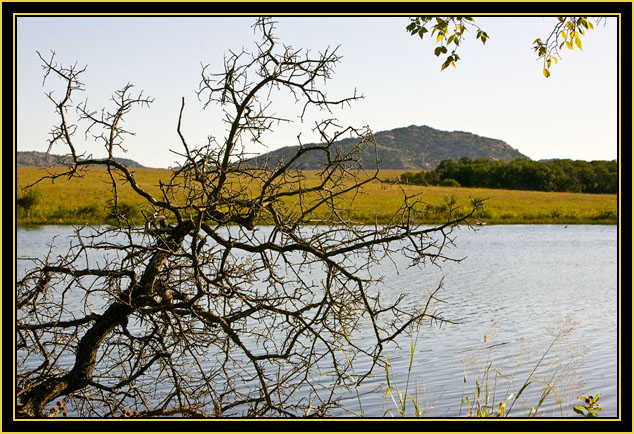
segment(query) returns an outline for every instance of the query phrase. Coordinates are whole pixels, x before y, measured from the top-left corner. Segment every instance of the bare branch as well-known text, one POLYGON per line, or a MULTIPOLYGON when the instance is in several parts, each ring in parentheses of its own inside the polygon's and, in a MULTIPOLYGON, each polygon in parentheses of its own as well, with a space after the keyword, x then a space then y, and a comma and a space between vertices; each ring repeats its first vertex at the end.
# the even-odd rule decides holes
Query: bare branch
POLYGON ((110 417, 135 408, 141 416, 325 416, 340 408, 347 387, 357 387, 382 361, 382 352, 410 328, 425 321, 449 322, 434 307, 439 286, 422 305, 410 302, 405 294, 389 298, 378 289, 381 276, 373 276, 373 265, 400 255, 416 266, 447 258, 443 249, 452 242, 451 229, 469 223, 474 213, 450 209, 445 224, 432 228, 417 225, 422 212, 418 198, 404 195, 402 208, 385 225, 359 226, 349 216, 345 206, 372 183, 379 183, 375 140, 369 128, 340 127, 333 118, 315 124, 321 143, 299 147, 288 161, 257 166, 237 149, 244 136, 256 141, 276 123, 294 118, 273 113, 268 102, 272 91, 286 91, 296 99, 300 120, 310 107, 325 111, 361 97, 329 98, 322 87, 341 58, 332 49, 316 55, 282 46, 272 35, 273 21, 259 18, 254 28, 262 37, 254 52, 228 53, 220 73, 203 66, 199 95, 204 105, 218 105, 224 109, 228 135, 218 143, 212 138, 206 146, 191 146, 182 130, 185 100, 181 104, 177 127, 184 161, 160 187, 160 199, 153 196, 136 182, 133 172, 115 159, 113 149, 124 148, 129 131, 120 127, 131 108, 152 103, 141 94, 131 96, 131 84, 114 93, 115 111, 90 111, 84 102, 77 107, 78 124, 106 147, 108 158, 96 159, 79 155, 66 114, 73 92, 81 89, 76 68, 63 68, 44 58, 45 77, 53 74, 67 84, 67 95, 56 103, 61 121, 52 141, 67 145, 73 158, 68 170, 55 176, 78 177, 87 166, 106 166, 116 205, 118 183, 125 181, 145 204, 145 225, 138 227, 124 221, 121 226, 79 230, 65 254, 38 259, 17 283, 18 412, 21 417, 42 416, 47 403, 62 396, 77 416, 110 417), (325 166, 312 178, 297 167, 309 155, 322 155, 325 166), (338 147, 338 139, 351 136, 350 147, 338 147), (374 156, 374 165, 362 165, 363 155, 374 156), (371 330, 369 336, 360 337, 360 329, 371 330))

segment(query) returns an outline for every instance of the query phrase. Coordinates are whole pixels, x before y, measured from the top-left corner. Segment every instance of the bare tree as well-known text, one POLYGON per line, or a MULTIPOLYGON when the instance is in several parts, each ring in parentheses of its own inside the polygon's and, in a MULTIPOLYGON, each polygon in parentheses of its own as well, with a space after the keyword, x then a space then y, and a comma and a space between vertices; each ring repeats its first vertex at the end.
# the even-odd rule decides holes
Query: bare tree
POLYGON ((358 164, 359 155, 376 147, 371 131, 339 127, 332 118, 315 124, 321 144, 299 147, 291 160, 256 168, 241 150, 241 140, 258 141, 277 122, 290 121, 268 112, 271 91, 289 91, 295 98, 303 116, 308 108, 326 109, 350 103, 360 96, 332 100, 319 85, 330 77, 339 58, 335 49, 313 55, 279 45, 272 35, 273 22, 260 18, 254 27, 263 36, 254 53, 229 53, 224 62, 224 71, 212 74, 204 67, 198 95, 206 105, 219 104, 224 110, 228 133, 221 144, 211 138, 205 147, 190 146, 182 130, 183 101, 177 127, 185 163, 173 169, 169 182, 161 182, 159 198, 139 186, 133 172, 116 160, 113 151, 124 146, 123 117, 134 107, 152 103, 129 84, 114 94, 115 111, 91 111, 84 102, 73 106, 72 97, 84 87, 79 80, 83 69, 58 65, 54 57, 42 58, 45 78, 55 76, 67 86, 61 99, 49 94, 59 113, 59 124, 53 128, 51 144, 60 143, 68 148, 73 159, 67 170, 46 177, 79 177, 89 166, 105 166, 109 174, 116 211, 120 184, 127 183, 146 204, 146 226, 135 225, 120 211, 119 225, 89 229, 79 228, 66 254, 30 260, 35 264, 17 284, 17 413, 19 417, 45 416, 48 404, 60 398, 79 416, 113 417, 128 409, 138 409, 140 416, 174 415, 191 416, 325 416, 340 405, 341 391, 359 385, 381 361, 383 348, 410 328, 427 320, 444 320, 430 308, 438 287, 421 306, 403 302, 405 295, 383 298, 369 267, 395 254, 408 256, 414 266, 446 258, 443 252, 454 226, 468 222, 474 211, 464 215, 449 214, 446 224, 429 228, 415 224, 422 211, 418 197, 404 197, 403 205, 387 224, 361 227, 347 217, 344 205, 368 183, 378 180, 378 165, 371 170, 358 164), (80 128, 104 143, 108 157, 100 160, 79 153, 74 134, 80 128), (307 153, 322 153, 325 164, 313 182, 295 165, 307 153), (356 136, 356 146, 344 152, 333 144, 343 136, 356 136), (372 341, 356 339, 355 331, 362 327, 372 330, 372 341), (365 357, 370 362, 364 372, 352 371, 353 363, 365 357), (74 107, 76 124, 69 120, 74 107))

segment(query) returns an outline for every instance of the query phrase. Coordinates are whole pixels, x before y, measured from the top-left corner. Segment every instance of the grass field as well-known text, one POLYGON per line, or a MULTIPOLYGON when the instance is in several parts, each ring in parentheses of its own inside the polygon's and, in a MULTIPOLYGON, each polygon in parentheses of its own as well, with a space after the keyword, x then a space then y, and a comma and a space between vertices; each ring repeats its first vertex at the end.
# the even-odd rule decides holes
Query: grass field
MULTIPOLYGON (((363 191, 347 207, 349 216, 355 221, 362 223, 383 222, 402 205, 403 194, 420 194, 421 208, 431 210, 426 222, 435 223, 444 220, 440 212, 447 201, 453 201, 464 209, 468 207, 471 198, 487 199, 480 217, 487 224, 617 224, 617 195, 609 195, 503 190, 470 188, 409 186, 373 182, 363 187, 363 191)), ((22 207, 17 208, 17 224, 97 224, 106 222, 108 211, 108 199, 112 198, 108 176, 105 169, 95 167, 86 171, 84 178, 69 180, 59 177, 53 184, 49 179, 37 185, 39 202, 27 210, 22 207)), ((134 169, 134 175, 138 184, 158 197, 159 191, 158 180, 167 181, 171 172, 167 169, 134 169)), ((129 185, 121 185, 119 189, 119 201, 130 209, 136 221, 142 224, 143 218, 139 210, 148 209, 142 199, 133 192, 129 185)), ((17 186, 16 199, 25 195, 23 188, 45 174, 45 168, 19 167, 17 171, 17 186)), ((379 175, 383 179, 392 179, 404 171, 384 171, 379 175)), ((309 180, 316 175, 308 170, 305 174, 309 180)))

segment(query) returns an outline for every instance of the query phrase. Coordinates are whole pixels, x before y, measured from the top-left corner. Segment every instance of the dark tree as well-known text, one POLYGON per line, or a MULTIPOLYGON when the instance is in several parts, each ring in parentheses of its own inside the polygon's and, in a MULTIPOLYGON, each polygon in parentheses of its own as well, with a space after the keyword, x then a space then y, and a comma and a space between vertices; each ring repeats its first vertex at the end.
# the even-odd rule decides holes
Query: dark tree
POLYGON ((174 169, 169 182, 160 183, 160 196, 152 195, 135 181, 134 172, 116 160, 113 151, 124 146, 123 118, 134 108, 152 103, 129 84, 113 95, 115 110, 91 111, 84 102, 74 105, 73 99, 83 86, 79 67, 58 65, 54 56, 42 59, 46 79, 61 79, 66 89, 63 95, 48 94, 60 117, 49 144, 65 145, 73 159, 62 173, 50 174, 46 177, 80 177, 89 166, 104 166, 109 174, 117 226, 79 229, 64 255, 28 259, 33 264, 17 284, 17 413, 19 417, 45 416, 49 403, 62 398, 69 410, 78 416, 119 417, 124 409, 138 410, 141 416, 173 415, 192 416, 322 416, 338 407, 342 391, 357 386, 382 362, 382 351, 401 334, 424 321, 444 320, 431 308, 438 286, 421 306, 403 302, 405 293, 395 298, 382 295, 369 267, 394 255, 404 255, 416 266, 442 259, 453 227, 469 222, 470 215, 448 218, 446 225, 422 228, 415 223, 422 207, 416 197, 404 197, 403 205, 387 225, 361 226, 346 218, 345 203, 368 183, 377 181, 378 168, 361 167, 356 163, 363 152, 373 152, 375 144, 370 131, 339 127, 332 118, 314 125, 323 140, 316 146, 300 146, 294 158, 271 167, 255 168, 241 150, 242 140, 260 141, 263 134, 284 119, 269 112, 269 95, 274 89, 292 93, 302 115, 310 106, 325 110, 360 98, 330 99, 319 85, 329 78, 340 57, 330 49, 315 56, 280 45, 272 35, 273 22, 260 18, 254 27, 263 36, 254 53, 229 53, 224 62, 224 70, 214 74, 203 68, 199 96, 205 105, 220 105, 224 110, 227 129, 224 140, 197 147, 189 143, 182 128, 183 101, 177 125, 184 163, 174 169), (118 205, 118 190, 126 183, 145 201, 146 226, 133 225, 118 205), (307 153, 324 153, 328 160, 313 183, 292 164, 307 153), (81 153, 74 133, 80 130, 104 143, 108 158, 96 159, 81 153), (357 146, 345 154, 332 144, 344 136, 356 137, 357 146), (355 339, 355 331, 362 327, 372 329, 373 341, 355 339), (364 358, 370 361, 365 371, 351 370, 352 364, 364 358))

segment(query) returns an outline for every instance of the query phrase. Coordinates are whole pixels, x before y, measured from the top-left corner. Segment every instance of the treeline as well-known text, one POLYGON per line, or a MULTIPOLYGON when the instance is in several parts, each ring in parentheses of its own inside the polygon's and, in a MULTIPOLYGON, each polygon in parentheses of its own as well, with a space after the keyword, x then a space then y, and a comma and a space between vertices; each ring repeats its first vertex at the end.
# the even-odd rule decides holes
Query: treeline
POLYGON ((603 193, 618 193, 618 166, 615 160, 610 161, 556 160, 538 162, 526 159, 519 159, 509 162, 482 158, 473 160, 466 157, 457 161, 444 159, 435 170, 403 173, 399 178, 399 182, 420 185, 438 185, 506 189, 564 192, 603 193))

